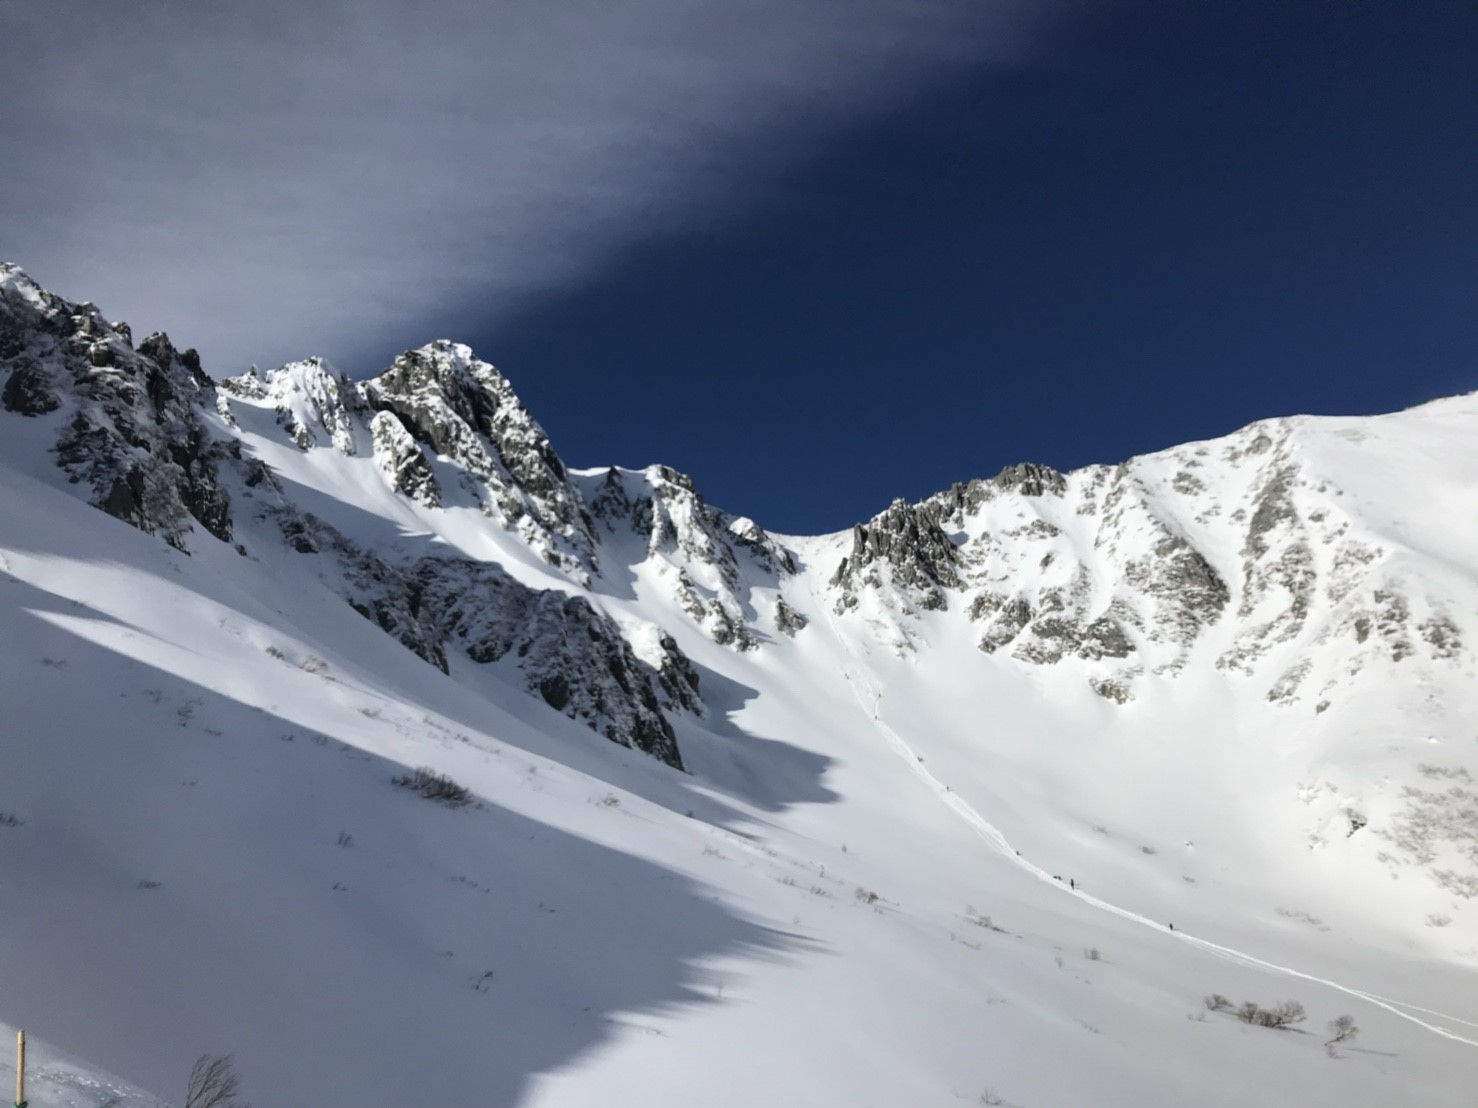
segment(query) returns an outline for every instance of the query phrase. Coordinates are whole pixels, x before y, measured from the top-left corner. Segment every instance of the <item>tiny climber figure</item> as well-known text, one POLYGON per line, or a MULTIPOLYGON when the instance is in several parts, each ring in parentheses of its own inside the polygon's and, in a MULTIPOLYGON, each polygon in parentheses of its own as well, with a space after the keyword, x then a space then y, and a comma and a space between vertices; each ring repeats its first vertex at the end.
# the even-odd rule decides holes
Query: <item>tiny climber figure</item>
POLYGON ((1175 930, 1173 922, 1168 923, 1168 929, 1172 932, 1175 930))
POLYGON ((1070 885, 1070 889, 1075 890, 1076 887, 1075 882, 1075 878, 1069 878, 1070 885))

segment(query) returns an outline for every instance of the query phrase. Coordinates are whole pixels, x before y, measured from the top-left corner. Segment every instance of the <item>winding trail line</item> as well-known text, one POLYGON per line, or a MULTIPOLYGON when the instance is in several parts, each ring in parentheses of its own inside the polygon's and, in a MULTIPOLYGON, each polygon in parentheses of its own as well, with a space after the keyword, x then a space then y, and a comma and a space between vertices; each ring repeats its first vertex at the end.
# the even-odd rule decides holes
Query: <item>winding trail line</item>
MULTIPOLYGON (((1164 924, 1086 893, 1066 887, 1045 870, 1021 857, 998 828, 985 819, 978 811, 926 769, 921 756, 881 717, 882 695, 859 670, 848 667, 842 671, 860 706, 871 714, 878 731, 919 780, 999 854, 1047 884, 1098 909, 1152 929, 1229 961, 1318 984, 1364 1001, 1449 1040, 1478 1048, 1478 1039, 1470 1038, 1412 1015, 1417 1012, 1476 1028, 1477 1023, 1402 1001, 1386 998, 1273 962, 1179 931, 1169 931, 1164 924)), ((857 658, 838 628, 823 597, 816 597, 840 646, 849 658, 857 658)))

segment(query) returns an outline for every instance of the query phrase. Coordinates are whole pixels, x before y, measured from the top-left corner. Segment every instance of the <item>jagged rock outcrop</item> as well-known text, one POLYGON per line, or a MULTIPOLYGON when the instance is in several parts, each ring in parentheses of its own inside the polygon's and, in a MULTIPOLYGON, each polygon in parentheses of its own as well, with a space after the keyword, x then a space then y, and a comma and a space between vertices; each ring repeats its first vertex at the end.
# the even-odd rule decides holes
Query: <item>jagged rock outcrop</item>
POLYGON ((216 469, 221 460, 235 453, 235 444, 214 439, 201 413, 214 404, 214 389, 194 350, 177 351, 166 335, 154 333, 133 349, 131 331, 109 323, 91 304, 74 304, 46 292, 16 267, 0 265, 0 396, 6 410, 31 417, 52 417, 61 421, 55 456, 71 480, 89 487, 92 504, 183 551, 196 524, 222 542, 232 539, 230 504, 216 469))
POLYGON ((636 472, 611 468, 589 482, 587 492, 592 513, 609 536, 627 530, 643 543, 647 562, 660 569, 681 608, 717 642, 743 650, 754 649, 759 641, 751 628, 757 615, 748 595, 755 584, 773 584, 796 570, 793 554, 750 519, 732 517, 708 505, 688 476, 661 465, 636 472))
POLYGON ((665 639, 663 665, 659 669, 640 660, 617 624, 582 596, 525 587, 494 565, 426 558, 413 571, 422 587, 421 597, 447 641, 457 645, 478 663, 508 662, 519 672, 526 687, 557 711, 581 721, 614 742, 643 750, 680 770, 682 762, 673 728, 664 712, 663 693, 669 709, 697 704, 697 674, 670 637, 665 639))
POLYGON ((544 432, 494 367, 476 358, 467 346, 441 341, 401 355, 388 370, 360 386, 370 407, 394 415, 412 437, 461 468, 470 479, 464 485, 490 514, 494 513, 552 562, 597 571, 593 523, 578 492, 544 432))
POLYGON ((375 414, 370 424, 374 463, 385 477, 391 488, 428 507, 439 507, 442 501, 441 488, 432 467, 419 446, 396 417, 384 411, 375 414))
POLYGON ((1049 466, 1029 462, 1005 467, 993 478, 957 482, 948 489, 929 498, 927 502, 935 511, 939 520, 961 527, 966 518, 977 513, 984 504, 1003 494, 1014 493, 1027 497, 1064 496, 1068 488, 1065 475, 1049 466))
POLYGON ((884 587, 885 580, 898 587, 921 608, 933 610, 947 607, 945 589, 959 589, 963 584, 958 571, 958 559, 954 544, 940 525, 938 508, 929 503, 913 506, 898 498, 888 509, 865 524, 854 525, 851 550, 834 573, 829 583, 843 590, 837 610, 852 606, 850 600, 861 586, 884 587))
POLYGON ((639 658, 619 626, 582 596, 525 586, 495 564, 432 556, 399 566, 360 546, 319 518, 269 501, 263 514, 276 522, 286 543, 298 553, 325 557, 333 570, 322 574, 356 611, 431 665, 449 673, 449 652, 457 649, 479 664, 499 663, 506 676, 557 711, 583 723, 613 742, 642 750, 681 770, 682 759, 667 711, 703 712, 696 671, 669 635, 659 638, 657 666, 639 658))

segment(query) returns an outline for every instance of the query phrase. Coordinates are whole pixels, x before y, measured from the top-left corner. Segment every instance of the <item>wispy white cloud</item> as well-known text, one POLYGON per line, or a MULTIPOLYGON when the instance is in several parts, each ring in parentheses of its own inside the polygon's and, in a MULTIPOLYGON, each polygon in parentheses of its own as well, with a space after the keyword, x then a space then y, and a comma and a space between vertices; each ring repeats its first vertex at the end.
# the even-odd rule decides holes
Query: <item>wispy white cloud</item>
POLYGON ((350 359, 391 335, 421 342, 417 329, 460 308, 493 322, 609 264, 624 246, 739 207, 776 168, 805 157, 829 130, 886 110, 977 67, 1019 60, 1049 6, 1048 0, 344 0, 255 0, 247 5, 195 0, 52 0, 0 7, 0 257, 18 262, 62 294, 92 297, 109 313, 198 344, 215 373, 314 352, 350 359))

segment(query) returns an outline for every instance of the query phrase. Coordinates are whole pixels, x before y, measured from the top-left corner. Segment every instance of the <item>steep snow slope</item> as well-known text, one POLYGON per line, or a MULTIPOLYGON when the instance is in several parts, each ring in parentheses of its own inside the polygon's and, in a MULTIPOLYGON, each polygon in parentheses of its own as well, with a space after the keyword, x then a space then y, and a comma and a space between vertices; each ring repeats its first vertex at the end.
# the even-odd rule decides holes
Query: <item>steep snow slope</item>
POLYGON ((712 508, 671 469, 568 471, 496 371, 450 343, 423 347, 376 381, 354 385, 315 361, 214 386, 162 337, 144 342, 5 270, 0 324, 0 684, 6 708, 0 826, 0 1019, 167 1098, 201 1051, 232 1051, 257 1104, 951 1104, 994 1092, 1014 1104, 1468 1104, 1478 1076, 1478 933, 1472 907, 1475 741, 1467 690, 1478 610, 1471 537, 1478 404, 1468 397, 1374 420, 1286 420, 1108 469, 1064 475, 1028 466, 887 512, 851 535, 785 539, 712 508), (1200 1003, 1208 993, 1308 1006, 1307 1034, 1251 1028, 1200 1003), (448 808, 391 783, 422 764, 467 786, 473 803, 448 808), (1327 1058, 1323 1024, 1347 1011, 1363 1033, 1327 1058))

